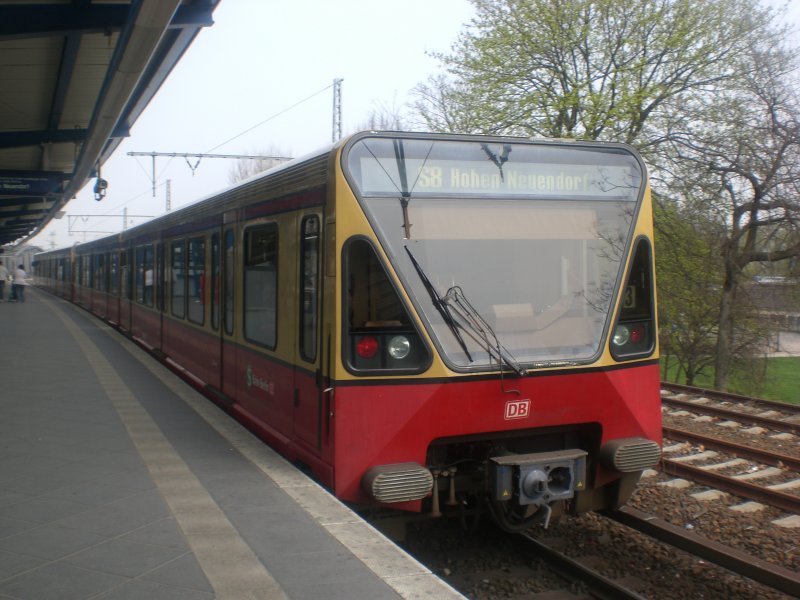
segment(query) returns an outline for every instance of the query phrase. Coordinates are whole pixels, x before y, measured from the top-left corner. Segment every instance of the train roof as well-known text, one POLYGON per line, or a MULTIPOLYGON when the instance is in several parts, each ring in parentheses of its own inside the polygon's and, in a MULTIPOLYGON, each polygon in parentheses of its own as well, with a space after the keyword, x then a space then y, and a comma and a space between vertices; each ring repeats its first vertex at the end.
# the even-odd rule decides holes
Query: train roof
POLYGON ((170 229, 190 221, 202 221, 228 211, 243 207, 253 202, 252 195, 284 189, 289 193, 296 189, 318 186, 324 184, 328 163, 332 152, 340 144, 331 144, 326 147, 281 164, 205 196, 186 206, 159 216, 132 228, 91 241, 42 253, 43 255, 62 252, 71 248, 88 249, 151 237, 154 232, 170 229))

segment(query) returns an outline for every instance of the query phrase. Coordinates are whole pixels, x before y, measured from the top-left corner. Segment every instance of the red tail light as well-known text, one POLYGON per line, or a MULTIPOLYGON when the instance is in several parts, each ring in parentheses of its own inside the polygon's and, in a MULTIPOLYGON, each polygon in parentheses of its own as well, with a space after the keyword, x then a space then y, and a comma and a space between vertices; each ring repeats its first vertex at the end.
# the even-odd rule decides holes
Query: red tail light
POLYGON ((356 347, 356 351, 359 357, 366 359, 372 358, 377 354, 379 347, 377 339, 372 336, 363 336, 357 340, 356 347))
POLYGON ((643 325, 639 324, 632 327, 630 333, 630 341, 633 343, 639 343, 644 339, 645 335, 645 329, 643 325))

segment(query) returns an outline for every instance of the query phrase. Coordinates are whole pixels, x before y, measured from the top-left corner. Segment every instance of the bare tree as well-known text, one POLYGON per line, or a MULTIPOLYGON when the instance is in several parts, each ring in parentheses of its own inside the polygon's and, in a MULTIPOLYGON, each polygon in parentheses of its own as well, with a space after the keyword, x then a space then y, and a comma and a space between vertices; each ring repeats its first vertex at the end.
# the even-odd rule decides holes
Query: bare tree
POLYGON ((749 49, 745 56, 751 67, 738 81, 738 85, 719 90, 712 98, 691 108, 684 119, 682 132, 672 131, 670 146, 684 176, 693 182, 703 205, 697 208, 723 227, 725 234, 720 244, 722 280, 721 284, 715 364, 715 387, 726 390, 736 347, 744 342, 736 316, 740 305, 747 301, 742 292, 751 264, 785 261, 800 256, 800 100, 793 79, 798 67, 796 53, 766 44, 759 44, 749 49))
POLYGON ((270 169, 290 159, 290 154, 280 149, 275 146, 271 146, 268 150, 259 152, 253 152, 251 156, 260 156, 264 158, 255 159, 241 158, 236 161, 229 170, 228 177, 230 183, 237 183, 257 174, 270 169))
POLYGON ((373 102, 373 109, 365 120, 360 123, 356 126, 355 131, 372 130, 387 130, 400 131, 408 129, 407 120, 402 108, 397 105, 396 97, 394 97, 391 103, 387 104, 380 101, 373 102))

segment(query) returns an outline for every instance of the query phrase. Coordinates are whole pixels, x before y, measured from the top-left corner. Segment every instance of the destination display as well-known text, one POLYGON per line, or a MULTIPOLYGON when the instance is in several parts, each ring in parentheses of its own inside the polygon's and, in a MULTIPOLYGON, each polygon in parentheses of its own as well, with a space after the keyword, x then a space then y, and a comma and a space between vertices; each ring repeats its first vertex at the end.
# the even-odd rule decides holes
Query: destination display
MULTIPOLYGON (((514 196, 519 195, 535 195, 581 197, 601 197, 619 199, 635 200, 641 183, 640 173, 629 165, 586 165, 543 163, 507 163, 499 167, 489 161, 473 162, 445 160, 426 160, 405 158, 407 190, 413 195, 423 194, 469 194, 514 196)), ((360 159, 360 187, 363 194, 382 194, 401 193, 403 189, 397 159, 369 156, 360 159)))

